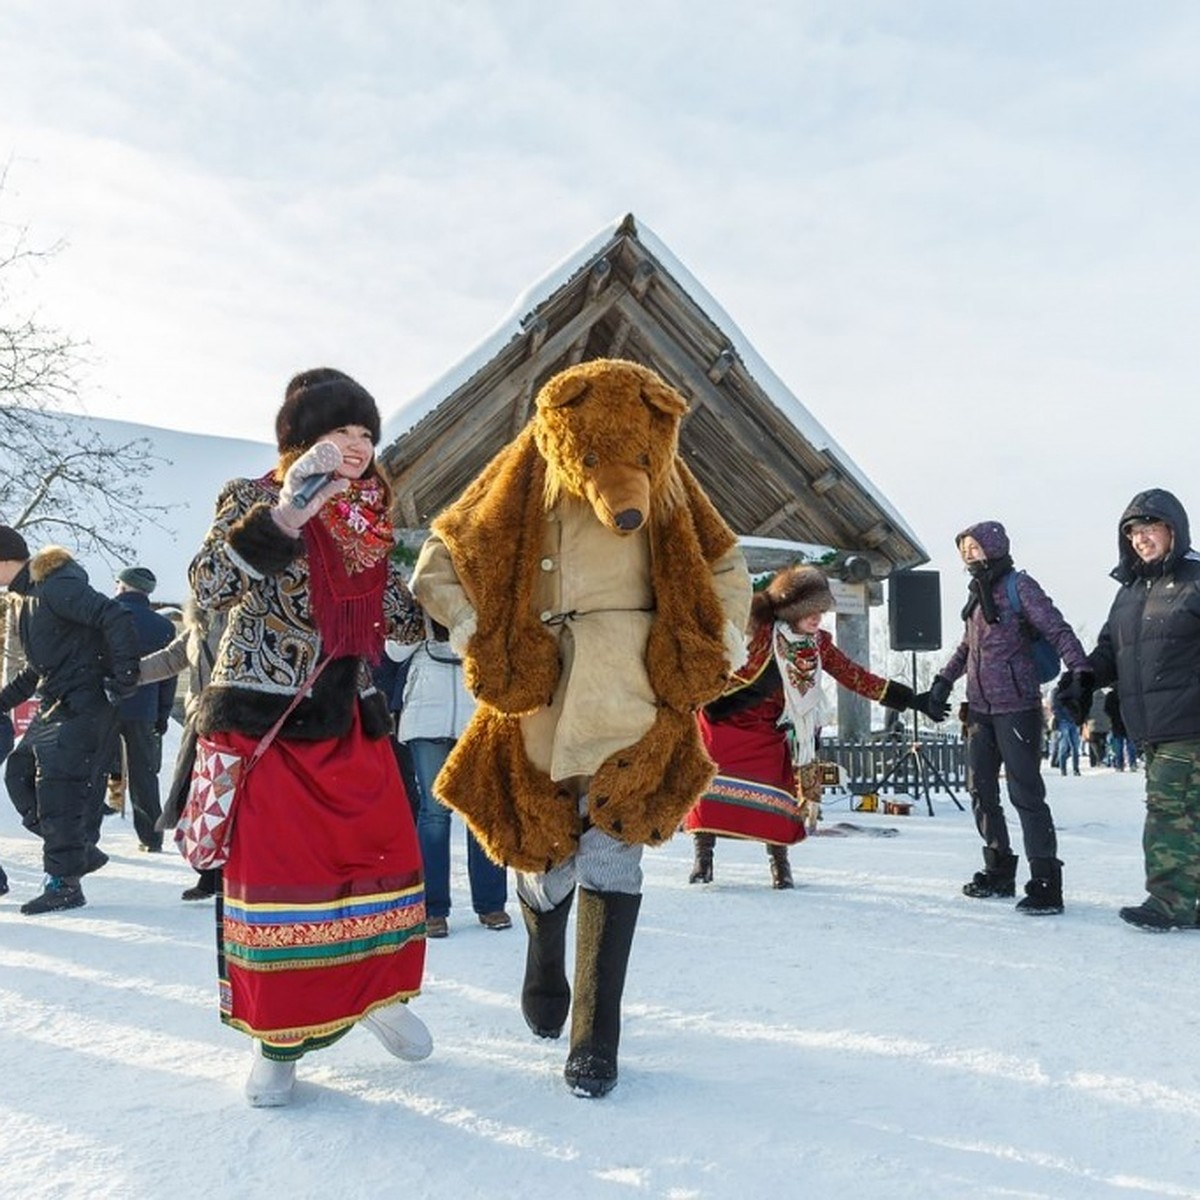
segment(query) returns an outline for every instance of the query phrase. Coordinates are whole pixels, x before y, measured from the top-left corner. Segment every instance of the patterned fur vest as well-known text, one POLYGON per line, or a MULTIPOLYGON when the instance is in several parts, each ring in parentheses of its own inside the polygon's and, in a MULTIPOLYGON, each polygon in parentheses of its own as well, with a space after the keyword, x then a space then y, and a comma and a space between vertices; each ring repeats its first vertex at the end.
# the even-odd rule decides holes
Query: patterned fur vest
MULTIPOLYGON (((197 605, 228 616, 213 670, 197 709, 196 728, 201 735, 224 729, 260 737, 273 725, 322 658, 322 642, 310 609, 309 564, 303 540, 289 538, 274 522, 269 511, 278 498, 278 487, 268 479, 237 479, 226 485, 219 496, 214 521, 188 572, 197 605)), ((303 741, 342 736, 349 730, 356 700, 366 734, 375 738, 390 732, 391 724, 385 698, 375 689, 367 662, 357 657, 338 657, 326 665, 311 692, 290 714, 280 736, 303 741)), ((390 564, 382 616, 386 636, 403 643, 419 640, 425 632, 421 614, 395 564, 390 564)))

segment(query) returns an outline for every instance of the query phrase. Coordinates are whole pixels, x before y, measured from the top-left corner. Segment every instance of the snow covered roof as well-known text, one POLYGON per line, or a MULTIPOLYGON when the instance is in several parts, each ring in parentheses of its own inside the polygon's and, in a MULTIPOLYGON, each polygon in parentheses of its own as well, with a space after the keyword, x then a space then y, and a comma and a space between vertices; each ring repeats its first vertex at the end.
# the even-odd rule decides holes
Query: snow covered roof
POLYGON ((398 409, 384 424, 380 458, 396 491, 402 523, 423 528, 528 421, 537 391, 549 376, 574 363, 599 357, 628 358, 653 368, 688 398, 691 408, 681 429, 681 453, 726 519, 740 535, 827 546, 867 557, 877 578, 928 561, 927 553, 906 523, 821 425, 766 364, 731 319, 654 234, 630 214, 603 229, 521 295, 507 317, 476 348, 429 387, 398 409))

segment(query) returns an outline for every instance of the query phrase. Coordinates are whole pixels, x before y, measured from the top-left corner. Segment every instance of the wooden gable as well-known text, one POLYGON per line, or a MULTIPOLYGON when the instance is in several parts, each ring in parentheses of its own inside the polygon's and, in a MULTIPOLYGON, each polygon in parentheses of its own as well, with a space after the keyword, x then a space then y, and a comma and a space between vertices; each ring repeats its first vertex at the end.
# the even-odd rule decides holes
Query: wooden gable
POLYGON ((476 355, 388 422, 380 459, 395 489, 399 524, 421 530, 527 422, 537 390, 554 373, 580 361, 603 357, 632 359, 657 371, 687 398, 691 408, 681 428, 681 453, 726 519, 740 535, 827 546, 868 559, 876 579, 928 560, 926 552, 905 524, 794 397, 774 377, 727 319, 713 319, 702 290, 651 235, 628 216, 532 293, 506 334, 504 328, 476 355))

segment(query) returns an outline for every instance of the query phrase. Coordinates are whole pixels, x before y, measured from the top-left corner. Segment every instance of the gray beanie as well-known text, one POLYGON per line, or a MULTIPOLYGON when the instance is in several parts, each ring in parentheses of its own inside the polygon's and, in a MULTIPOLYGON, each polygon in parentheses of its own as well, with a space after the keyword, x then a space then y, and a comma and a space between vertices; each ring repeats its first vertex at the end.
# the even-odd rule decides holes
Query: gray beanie
POLYGON ((117 581, 146 594, 153 592, 157 584, 156 575, 146 567, 136 566, 123 569, 116 577, 117 581))

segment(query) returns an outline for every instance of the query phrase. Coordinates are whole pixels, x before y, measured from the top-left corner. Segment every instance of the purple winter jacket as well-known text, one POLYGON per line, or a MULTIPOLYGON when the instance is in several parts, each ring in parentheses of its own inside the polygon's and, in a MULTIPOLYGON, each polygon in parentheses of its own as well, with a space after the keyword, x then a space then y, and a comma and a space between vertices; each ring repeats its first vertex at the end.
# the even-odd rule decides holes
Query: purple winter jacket
MULTIPOLYGON (((971 710, 984 714, 1005 714, 1041 708, 1042 699, 1031 650, 1031 639, 1022 627, 1024 621, 1038 630, 1056 648, 1067 670, 1090 670, 1082 645, 1057 608, 1035 579, 1021 571, 1017 573, 1017 589, 1023 611, 1020 617, 1012 610, 1007 593, 1007 573, 993 582, 992 595, 999 621, 988 625, 980 604, 975 605, 965 623, 964 638, 939 674, 953 684, 965 671, 967 678, 967 701, 971 710)), ((990 562, 1009 555, 1009 540, 1002 523, 988 520, 970 527, 957 536, 956 544, 969 535, 978 542, 990 562)))

